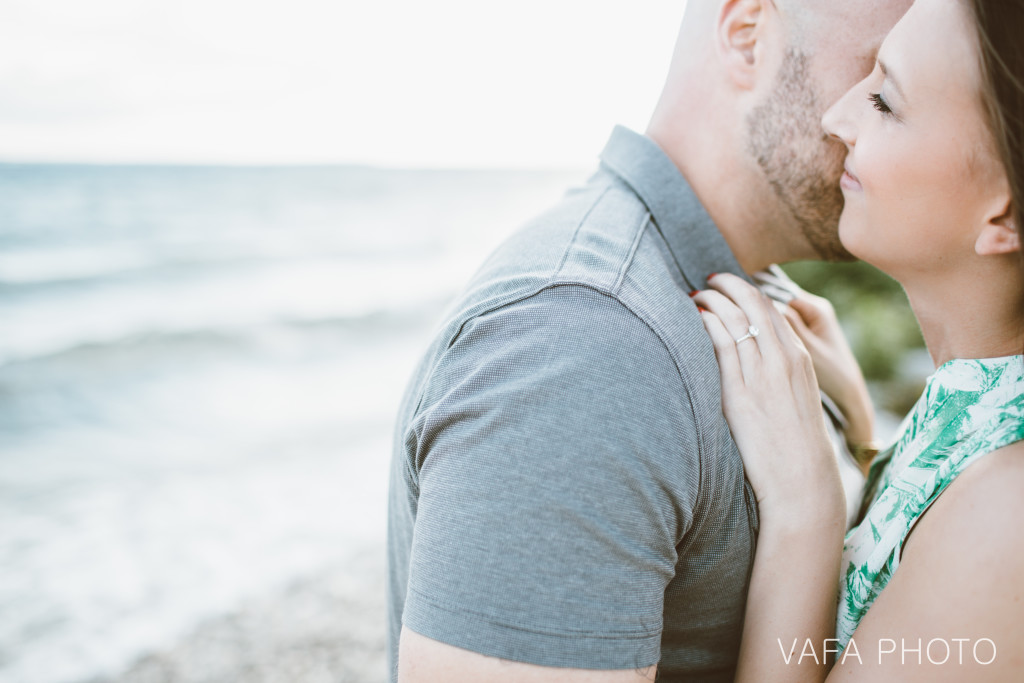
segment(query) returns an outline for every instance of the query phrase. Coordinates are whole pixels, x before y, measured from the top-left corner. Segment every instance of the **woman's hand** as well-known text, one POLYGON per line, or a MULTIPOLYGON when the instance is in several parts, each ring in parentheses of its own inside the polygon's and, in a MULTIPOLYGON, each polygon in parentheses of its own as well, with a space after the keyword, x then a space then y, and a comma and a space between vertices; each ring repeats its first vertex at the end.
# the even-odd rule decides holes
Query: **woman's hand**
POLYGON ((809 352, 820 387, 828 396, 834 400, 850 424, 846 430, 847 440, 852 444, 870 444, 874 439, 875 413, 864 377, 838 322, 834 309, 828 300, 794 287, 794 298, 784 310, 784 315, 809 352))
POLYGON ((773 519, 783 520, 786 526, 815 524, 830 528, 838 524, 840 534, 845 522, 844 495, 824 420, 813 362, 805 345, 767 297, 740 278, 726 273, 709 278, 710 289, 695 294, 694 301, 703 308, 702 318, 714 346, 721 373, 723 410, 742 456, 746 474, 755 491, 764 524, 776 524, 773 519), (743 338, 756 328, 756 336, 743 338))

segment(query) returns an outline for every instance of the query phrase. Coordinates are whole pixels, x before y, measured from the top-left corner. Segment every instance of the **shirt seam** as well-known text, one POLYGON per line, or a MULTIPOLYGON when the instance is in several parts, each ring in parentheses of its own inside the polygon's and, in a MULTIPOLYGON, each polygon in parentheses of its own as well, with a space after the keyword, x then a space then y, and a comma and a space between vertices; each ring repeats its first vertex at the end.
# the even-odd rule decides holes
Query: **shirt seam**
POLYGON ((649 210, 645 215, 640 227, 620 268, 615 282, 611 290, 618 295, 630 266, 633 262, 636 253, 642 238, 647 231, 648 226, 651 224, 651 215, 649 210))
POLYGON ((595 639, 618 640, 644 640, 660 636, 663 632, 663 628, 642 632, 624 631, 615 633, 568 629, 558 630, 542 628, 503 620, 491 615, 464 608, 457 608, 443 604, 410 585, 408 589, 410 593, 415 593, 417 597, 430 606, 448 613, 463 616, 469 616, 485 620, 493 625, 514 630, 523 631, 531 634, 569 638, 584 636, 595 639))
POLYGON ((610 192, 614 185, 609 183, 592 203, 582 217, 576 227, 561 256, 558 264, 554 270, 551 277, 555 278, 559 277, 568 260, 568 257, 575 244, 580 231, 587 222, 590 216, 601 203, 605 196, 610 192))
POLYGON ((685 282, 692 288, 699 288, 700 285, 694 284, 683 268, 678 257, 666 238, 657 217, 653 215, 653 213, 638 189, 633 186, 627 178, 627 174, 622 167, 610 160, 602 156, 601 162, 607 166, 630 190, 649 210, 650 221, 662 237, 667 247, 673 263, 685 282))
MULTIPOLYGON (((557 265, 541 286, 536 286, 518 294, 509 299, 503 298, 493 304, 465 317, 445 344, 446 348, 450 348, 460 337, 467 324, 479 317, 495 311, 499 309, 528 299, 551 287, 553 283, 558 283, 580 231, 596 208, 610 191, 616 187, 616 182, 609 182, 587 209, 574 230, 572 236, 564 249, 557 265)), ((633 244, 620 269, 618 284, 622 281, 647 225, 646 219, 641 225, 633 244)), ((437 366, 436 361, 421 384, 412 415, 420 414, 425 391, 437 366)), ((601 291, 600 286, 577 279, 571 279, 577 284, 601 291)))
MULTIPOLYGON (((684 541, 692 528, 697 526, 697 511, 701 506, 706 488, 704 484, 706 445, 692 394, 691 385, 693 379, 667 344, 665 336, 654 322, 641 315, 616 293, 602 286, 578 280, 574 278, 561 280, 553 277, 542 285, 512 299, 503 301, 478 312, 464 321, 448 343, 449 349, 461 335, 466 325, 479 317, 522 302, 539 295, 547 290, 563 287, 579 287, 591 290, 600 295, 611 299, 628 312, 654 334, 672 362, 680 379, 694 426, 697 455, 698 478, 689 528, 680 531, 674 541, 674 547, 678 548, 684 541)), ((421 415, 423 395, 421 391, 414 415, 421 415)), ((436 371, 441 359, 440 356, 431 369, 431 375, 436 371)), ((411 474, 419 475, 415 467, 411 474)), ((414 424, 417 420, 411 420, 409 424, 414 424)), ((412 481, 418 481, 417 475, 412 481)), ((429 377, 424 386, 429 384, 429 377)))

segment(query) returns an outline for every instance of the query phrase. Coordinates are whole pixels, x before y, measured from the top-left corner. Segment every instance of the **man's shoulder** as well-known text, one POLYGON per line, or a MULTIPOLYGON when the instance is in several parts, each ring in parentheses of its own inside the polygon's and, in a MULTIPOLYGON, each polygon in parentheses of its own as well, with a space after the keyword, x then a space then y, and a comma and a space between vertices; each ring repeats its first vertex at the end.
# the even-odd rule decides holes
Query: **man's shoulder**
MULTIPOLYGON (((542 303, 548 307, 581 306, 611 299, 620 307, 619 322, 628 327, 643 324, 663 339, 671 354, 678 355, 679 346, 690 350, 704 339, 703 327, 687 295, 689 289, 646 205, 619 176, 602 169, 583 187, 569 191, 560 202, 522 227, 507 239, 486 260, 450 308, 445 324, 449 345, 468 323, 499 310, 542 303), (538 294, 559 287, 564 295, 538 294), (585 289, 594 292, 596 296, 576 296, 585 289)), ((711 352, 710 343, 703 351, 711 352)))
POLYGON ((649 212, 641 200, 620 178, 605 170, 599 170, 584 186, 569 190, 560 201, 523 225, 494 250, 471 280, 461 298, 468 307, 484 303, 499 306, 554 283, 574 283, 608 291, 613 290, 623 269, 630 266, 636 242, 649 225, 649 212))
MULTIPOLYGON (((686 286, 643 202, 616 175, 603 171, 508 240, 484 264, 452 306, 407 393, 402 425, 422 424, 428 412, 445 417, 465 392, 474 392, 473 405, 499 406, 525 398, 510 389, 533 386, 536 394, 555 395, 566 405, 579 405, 580 392, 587 392, 593 419, 619 405, 623 416, 631 415, 651 397, 670 397, 675 417, 669 431, 692 431, 696 424, 717 424, 721 417, 714 352, 686 286)), ((650 416, 637 415, 639 425, 654 419, 650 416)), ((580 417, 581 406, 571 417, 580 417)))
POLYGON ((574 393, 585 383, 595 382, 593 389, 616 393, 651 391, 655 388, 682 393, 676 356, 654 326, 613 292, 587 283, 553 281, 510 301, 503 301, 462 320, 436 361, 436 367, 445 374, 461 375, 488 364, 497 364, 508 379, 545 385, 547 390, 574 393))
MULTIPOLYGON (((503 464, 498 484, 512 476, 524 479, 520 491, 542 484, 549 489, 562 491, 583 485, 596 492, 618 491, 625 501, 628 491, 618 489, 642 471, 652 478, 634 484, 633 491, 667 491, 666 510, 677 504, 688 511, 695 509, 700 475, 700 443, 694 410, 675 359, 655 331, 614 297, 585 285, 563 283, 470 319, 436 361, 424 385, 417 411, 409 418, 407 437, 403 441, 411 472, 438 472, 437 462, 458 463, 459 472, 487 467, 514 453, 514 459, 503 464)), ((689 516, 668 537, 675 544, 689 523, 689 516)))

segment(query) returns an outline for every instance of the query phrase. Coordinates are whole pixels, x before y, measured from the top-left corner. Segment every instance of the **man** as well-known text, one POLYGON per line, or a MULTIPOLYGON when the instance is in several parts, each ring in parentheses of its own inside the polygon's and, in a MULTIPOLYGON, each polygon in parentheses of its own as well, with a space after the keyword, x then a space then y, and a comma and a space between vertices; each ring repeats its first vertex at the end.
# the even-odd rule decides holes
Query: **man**
POLYGON ((645 137, 617 128, 601 157, 601 168, 588 184, 511 238, 491 256, 456 303, 411 382, 398 420, 389 504, 390 653, 393 679, 405 682, 603 681, 732 680, 741 634, 745 596, 756 536, 757 511, 721 409, 714 353, 688 294, 715 272, 754 273, 777 261, 845 258, 837 237, 842 147, 827 140, 818 123, 826 107, 871 70, 876 48, 910 0, 689 0, 667 83, 645 137))

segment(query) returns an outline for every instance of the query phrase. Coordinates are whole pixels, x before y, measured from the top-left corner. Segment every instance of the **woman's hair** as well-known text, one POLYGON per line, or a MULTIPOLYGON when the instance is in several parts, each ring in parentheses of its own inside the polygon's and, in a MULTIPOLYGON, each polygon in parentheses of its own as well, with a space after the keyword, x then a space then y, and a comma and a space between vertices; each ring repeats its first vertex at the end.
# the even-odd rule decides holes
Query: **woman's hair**
POLYGON ((1024 109, 1024 0, 967 0, 977 31, 982 70, 982 95, 989 126, 993 134, 998 152, 1008 178, 1012 197, 1012 216, 1018 233, 1024 235, 1024 109))
MULTIPOLYGON (((1024 40, 1024 0, 968 0, 977 32, 982 68, 982 96, 991 130, 1010 185, 1013 223, 1018 235, 1024 238, 1024 148, 1024 40)), ((1024 248, 1019 253, 1024 265, 1024 248)))

